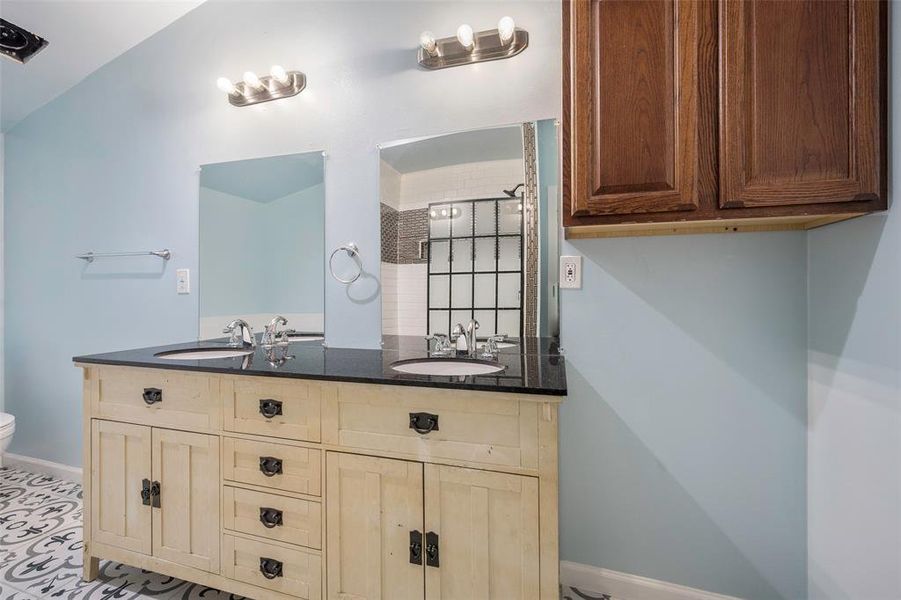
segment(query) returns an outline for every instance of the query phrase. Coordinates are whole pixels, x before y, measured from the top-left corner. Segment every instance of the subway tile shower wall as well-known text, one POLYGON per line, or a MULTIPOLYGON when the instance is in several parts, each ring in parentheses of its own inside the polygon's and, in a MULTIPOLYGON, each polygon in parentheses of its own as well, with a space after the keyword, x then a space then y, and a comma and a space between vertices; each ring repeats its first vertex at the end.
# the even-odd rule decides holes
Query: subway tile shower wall
POLYGON ((509 189, 523 181, 523 162, 518 159, 462 164, 401 174, 385 163, 381 163, 380 180, 382 240, 382 290, 383 334, 388 335, 425 335, 427 326, 427 279, 426 259, 419 259, 419 241, 428 239, 428 204, 463 200, 503 197, 503 189, 509 189))

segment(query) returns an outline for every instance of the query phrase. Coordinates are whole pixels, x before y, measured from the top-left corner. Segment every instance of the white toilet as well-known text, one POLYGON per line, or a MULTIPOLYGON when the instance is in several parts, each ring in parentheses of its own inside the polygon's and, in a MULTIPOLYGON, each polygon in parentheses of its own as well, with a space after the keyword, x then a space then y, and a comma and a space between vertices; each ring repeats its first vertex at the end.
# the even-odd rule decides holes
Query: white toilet
POLYGON ((5 413, 0 413, 0 459, 12 440, 15 429, 15 418, 13 415, 5 413))

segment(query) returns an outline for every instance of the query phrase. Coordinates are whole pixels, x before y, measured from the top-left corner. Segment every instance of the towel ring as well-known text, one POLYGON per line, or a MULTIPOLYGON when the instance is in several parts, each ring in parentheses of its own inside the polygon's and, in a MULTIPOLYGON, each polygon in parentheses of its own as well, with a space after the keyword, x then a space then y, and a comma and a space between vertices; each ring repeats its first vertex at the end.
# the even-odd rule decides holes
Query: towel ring
POLYGON ((362 274, 362 270, 363 270, 358 248, 356 244, 350 241, 348 244, 340 246, 331 253, 329 260, 329 270, 332 277, 339 282, 345 284, 350 284, 356 281, 362 274), (343 279, 336 275, 332 264, 334 257, 340 251, 346 252, 348 256, 354 259, 358 267, 357 273, 349 279, 343 279))

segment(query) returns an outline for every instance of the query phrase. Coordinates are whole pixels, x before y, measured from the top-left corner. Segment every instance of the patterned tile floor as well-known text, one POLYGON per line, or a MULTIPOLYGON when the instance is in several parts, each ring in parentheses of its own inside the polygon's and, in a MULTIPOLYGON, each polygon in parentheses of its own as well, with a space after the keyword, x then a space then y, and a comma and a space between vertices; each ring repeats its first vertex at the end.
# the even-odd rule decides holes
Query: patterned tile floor
MULTIPOLYGON (((82 544, 81 529, 82 517, 81 486, 45 475, 7 468, 0 468, 0 600, 29 600, 59 598, 65 600, 131 600, 149 598, 157 600, 241 600, 237 596, 155 573, 109 561, 101 561, 100 575, 94 582, 82 582, 82 544)), ((571 587, 562 591, 562 600, 610 600, 608 596, 590 596, 571 587)))

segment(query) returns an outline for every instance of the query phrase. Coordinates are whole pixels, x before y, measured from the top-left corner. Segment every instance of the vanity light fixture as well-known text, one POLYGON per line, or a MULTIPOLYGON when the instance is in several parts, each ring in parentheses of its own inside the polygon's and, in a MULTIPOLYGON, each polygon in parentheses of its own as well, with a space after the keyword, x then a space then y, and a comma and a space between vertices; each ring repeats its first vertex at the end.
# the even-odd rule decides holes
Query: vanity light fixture
POLYGON ((281 66, 275 65, 270 68, 270 75, 260 77, 254 71, 247 71, 243 74, 242 81, 235 83, 225 77, 218 78, 216 83, 218 88, 227 95, 229 101, 232 105, 240 107, 295 96, 306 88, 306 77, 304 73, 297 71, 287 71, 281 66))
POLYGON ((476 32, 467 24, 459 25, 455 36, 438 39, 429 31, 424 31, 420 36, 420 47, 418 51, 418 63, 425 69, 434 70, 494 60, 509 58, 522 52, 528 46, 529 36, 527 31, 516 28, 514 20, 507 15, 498 20, 497 28, 476 32))

